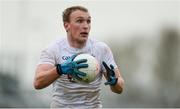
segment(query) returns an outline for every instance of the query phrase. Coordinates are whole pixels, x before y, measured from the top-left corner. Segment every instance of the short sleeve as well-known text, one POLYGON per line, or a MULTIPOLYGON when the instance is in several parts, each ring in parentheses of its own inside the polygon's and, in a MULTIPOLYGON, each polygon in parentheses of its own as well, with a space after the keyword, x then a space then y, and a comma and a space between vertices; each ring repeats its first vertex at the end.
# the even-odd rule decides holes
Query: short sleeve
POLYGON ((53 51, 53 47, 49 46, 47 47, 43 50, 41 52, 38 64, 50 64, 55 65, 55 53, 53 51))
MULTIPOLYGON (((103 48, 102 52, 103 51, 102 61, 104 61, 108 66, 113 65, 115 69, 116 67, 117 69, 117 64, 116 64, 114 59, 113 54, 109 46, 104 43, 103 46, 102 50, 103 48)), ((105 71, 105 69, 103 65, 101 64, 102 71, 105 71)))

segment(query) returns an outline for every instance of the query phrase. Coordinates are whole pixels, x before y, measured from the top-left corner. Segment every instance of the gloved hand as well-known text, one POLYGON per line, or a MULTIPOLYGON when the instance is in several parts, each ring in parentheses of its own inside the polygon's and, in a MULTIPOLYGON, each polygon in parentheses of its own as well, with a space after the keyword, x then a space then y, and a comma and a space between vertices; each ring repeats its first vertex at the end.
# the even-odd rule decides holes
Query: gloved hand
POLYGON ((83 79, 80 77, 85 76, 86 76, 86 73, 79 71, 79 68, 84 68, 88 67, 88 64, 82 64, 88 61, 86 60, 88 59, 82 59, 75 61, 73 61, 74 59, 77 55, 74 55, 71 57, 63 63, 61 64, 57 64, 56 66, 58 74, 60 75, 64 74, 65 75, 70 75, 75 78, 79 80, 83 79))
POLYGON ((114 68, 113 64, 112 66, 111 64, 109 68, 108 65, 103 61, 102 63, 106 70, 107 74, 107 82, 105 82, 105 85, 109 85, 112 86, 116 85, 118 78, 116 78, 114 68))

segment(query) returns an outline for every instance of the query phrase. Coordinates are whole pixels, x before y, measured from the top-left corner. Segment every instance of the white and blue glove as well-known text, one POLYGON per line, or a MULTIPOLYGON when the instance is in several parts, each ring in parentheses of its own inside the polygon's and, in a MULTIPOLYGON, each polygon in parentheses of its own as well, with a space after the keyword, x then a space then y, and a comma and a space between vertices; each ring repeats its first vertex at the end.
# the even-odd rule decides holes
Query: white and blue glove
POLYGON ((112 66, 111 64, 109 68, 108 65, 103 61, 102 63, 106 70, 107 74, 107 82, 105 82, 105 85, 109 85, 112 86, 116 85, 118 78, 116 78, 114 68, 113 64, 112 66))
POLYGON ((56 65, 57 73, 60 75, 64 74, 65 75, 70 75, 74 78, 79 79, 77 80, 82 80, 81 76, 82 78, 82 76, 86 76, 86 73, 79 71, 80 68, 87 68, 88 66, 88 64, 83 64, 88 61, 86 60, 88 59, 82 59, 75 61, 73 61, 74 59, 77 55, 74 55, 71 57, 63 63, 62 64, 58 64, 56 65))

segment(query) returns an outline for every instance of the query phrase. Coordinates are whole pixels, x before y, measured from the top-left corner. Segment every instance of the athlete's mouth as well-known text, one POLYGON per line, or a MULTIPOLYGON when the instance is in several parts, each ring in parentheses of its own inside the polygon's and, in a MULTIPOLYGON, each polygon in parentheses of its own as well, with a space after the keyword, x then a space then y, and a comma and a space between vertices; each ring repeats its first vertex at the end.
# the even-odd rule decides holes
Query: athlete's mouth
POLYGON ((85 37, 88 36, 88 32, 81 32, 80 34, 85 37))

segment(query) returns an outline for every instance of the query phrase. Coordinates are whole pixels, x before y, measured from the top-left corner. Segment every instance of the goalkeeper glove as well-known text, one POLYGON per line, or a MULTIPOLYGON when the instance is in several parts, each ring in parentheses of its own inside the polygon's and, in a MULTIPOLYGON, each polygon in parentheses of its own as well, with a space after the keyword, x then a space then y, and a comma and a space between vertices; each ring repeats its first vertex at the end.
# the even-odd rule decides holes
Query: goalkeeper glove
POLYGON ((58 64, 57 63, 56 68, 59 75, 65 74, 63 75, 70 75, 75 78, 79 80, 82 80, 81 76, 82 78, 82 76, 86 76, 86 73, 79 71, 80 68, 87 68, 88 66, 88 64, 83 64, 88 61, 86 60, 88 59, 82 59, 75 61, 73 61, 74 59, 77 55, 74 55, 71 57, 63 63, 62 64, 58 64))
POLYGON ((108 65, 103 61, 102 63, 106 70, 107 74, 107 82, 105 82, 105 85, 109 85, 112 86, 116 85, 118 78, 116 78, 114 68, 113 64, 112 66, 111 64, 109 68, 108 65))

